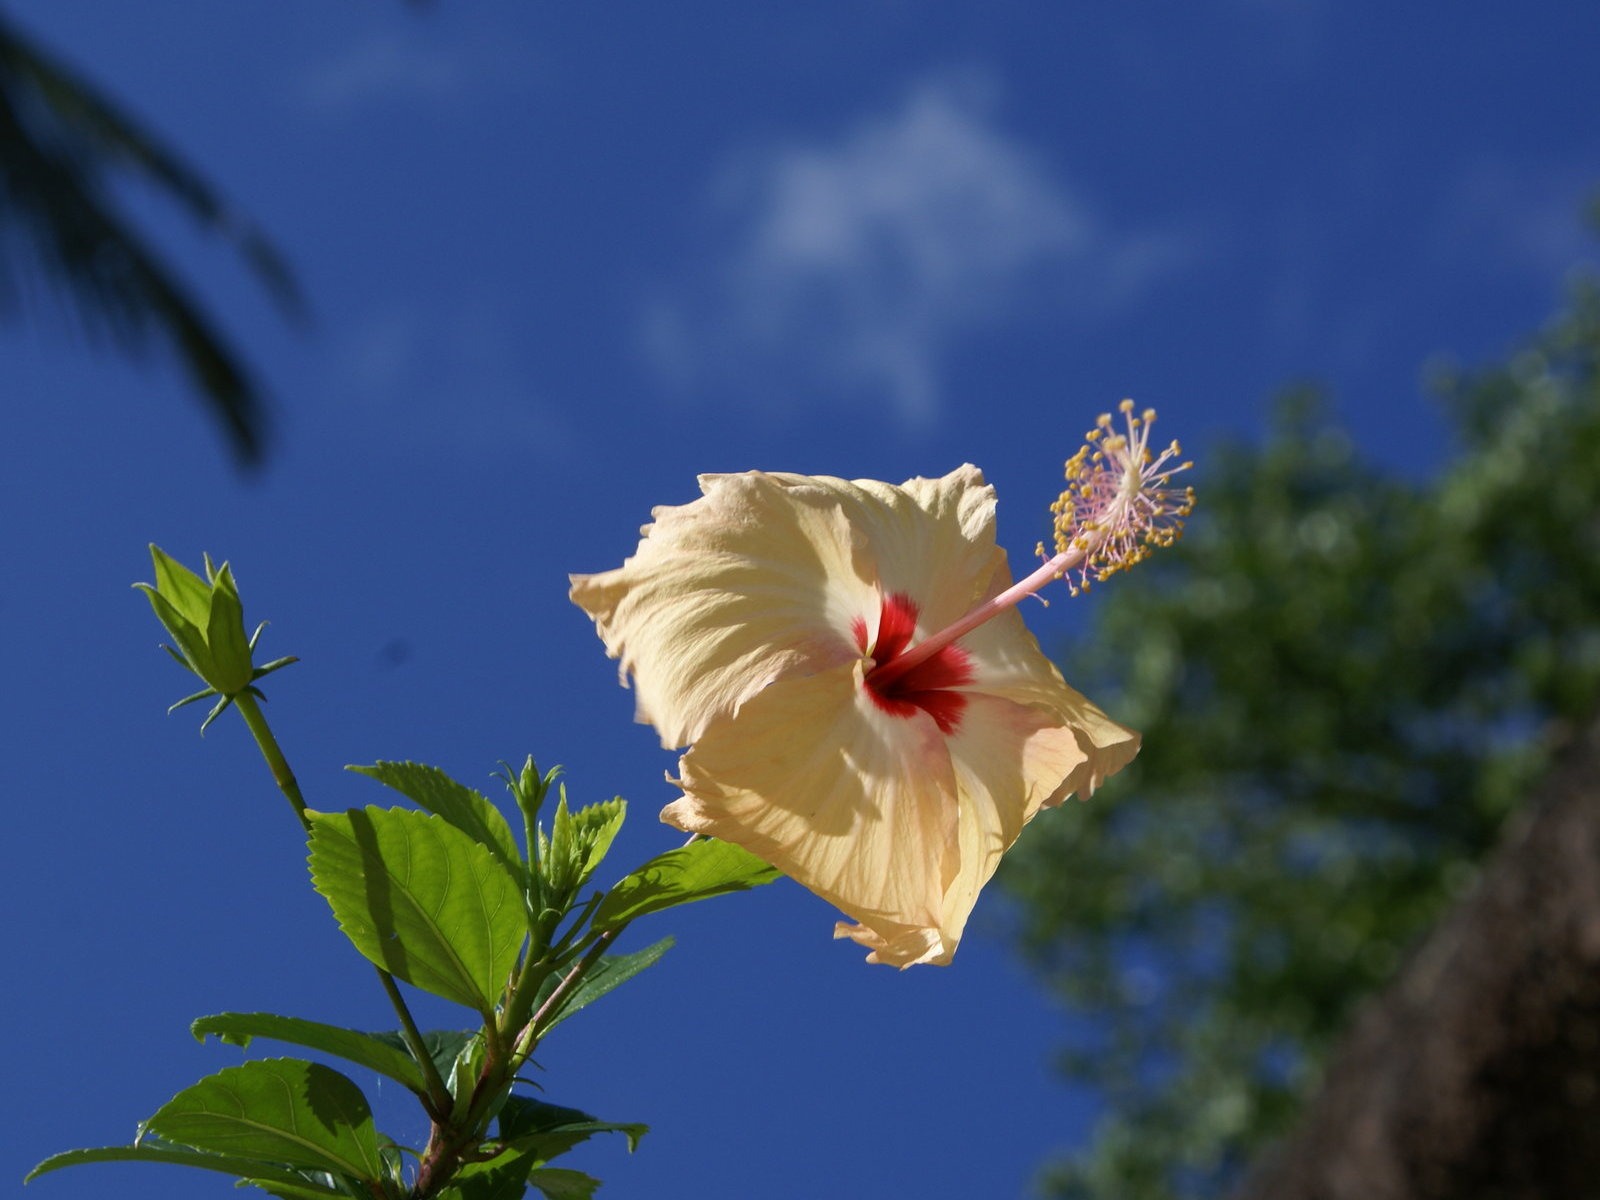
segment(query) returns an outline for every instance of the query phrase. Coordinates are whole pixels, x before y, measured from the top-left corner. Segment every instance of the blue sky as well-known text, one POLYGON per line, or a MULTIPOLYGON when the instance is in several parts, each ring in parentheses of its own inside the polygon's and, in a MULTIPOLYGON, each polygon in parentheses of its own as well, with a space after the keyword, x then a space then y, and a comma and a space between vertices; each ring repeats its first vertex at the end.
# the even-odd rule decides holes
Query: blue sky
MULTIPOLYGON (((313 315, 305 329, 284 322, 238 262, 138 190, 126 199, 216 312, 274 395, 273 451, 263 473, 242 479, 169 362, 133 366, 97 352, 51 303, 38 324, 0 326, 0 510, 9 566, 0 580, 0 702, 14 862, 2 885, 14 936, 4 1001, 18 1031, 3 1166, 14 1178, 53 1149, 118 1142, 173 1092, 238 1056, 188 1039, 187 1020, 219 1009, 269 1009, 370 1028, 386 1023, 382 998, 306 883, 296 827, 235 721, 196 738, 197 717, 162 713, 186 689, 137 593, 150 540, 193 562, 203 549, 232 560, 269 650, 305 660, 272 681, 270 713, 315 808, 385 802, 342 764, 410 756, 484 787, 498 759, 564 762, 574 798, 629 797, 633 818, 611 861, 619 872, 674 842, 654 820, 673 758, 639 725, 586 619, 566 602, 566 574, 619 564, 653 505, 690 499, 696 473, 761 467, 897 480, 977 462, 999 489, 1002 542, 1021 560, 1044 533, 1061 463, 1095 414, 1132 395, 1200 457, 1217 437, 1256 433, 1274 390, 1301 379, 1325 381, 1361 443, 1391 467, 1423 475, 1448 456, 1447 430, 1420 382, 1429 361, 1493 359, 1552 313, 1569 272, 1596 255, 1577 213, 1600 176, 1593 4, 1407 6, 1315 0, 1119 3, 540 4, 146 0, 9 0, 6 12, 142 117, 269 232, 296 267, 313 315)), ((1084 1143, 1096 1109, 1052 1079, 1047 1059, 1068 1025, 1007 954, 998 897, 987 897, 953 967, 894 973, 829 940, 833 913, 797 887, 785 884, 657 919, 681 944, 658 968, 558 1033, 542 1058, 549 1098, 655 1127, 635 1156, 604 1142, 581 1154, 615 1197, 1012 1196, 1049 1153, 1084 1143)), ((32 1184, 40 1200, 111 1188, 126 1198, 219 1196, 228 1183, 155 1168, 97 1167, 32 1184)), ((1064 597, 1029 620, 1068 670, 1085 607, 1064 597)))

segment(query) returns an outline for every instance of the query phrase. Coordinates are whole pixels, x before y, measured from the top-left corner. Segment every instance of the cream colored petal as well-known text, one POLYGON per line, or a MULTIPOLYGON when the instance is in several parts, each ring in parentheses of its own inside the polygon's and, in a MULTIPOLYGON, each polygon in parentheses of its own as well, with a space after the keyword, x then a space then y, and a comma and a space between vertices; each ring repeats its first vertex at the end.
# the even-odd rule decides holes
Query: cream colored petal
POLYGON ((1122 770, 1137 756, 1141 742, 1140 734, 1114 721, 1070 687, 1064 687, 1065 697, 1056 707, 1057 713, 1068 721, 1087 757, 1083 765, 1045 802, 1046 806, 1058 805, 1071 795, 1087 800, 1106 779, 1122 770))
POLYGON ((842 502, 852 494, 842 481, 754 473, 702 477, 703 498, 685 506, 657 508, 636 553, 617 570, 572 577, 571 599, 592 616, 609 653, 620 660, 624 682, 630 675, 638 692, 637 719, 655 725, 665 747, 685 745, 780 676, 823 670, 859 655, 850 632, 852 619, 877 609, 876 591, 858 569, 859 547, 842 502))
POLYGON ((907 719, 879 711, 862 689, 859 662, 807 677, 782 679, 745 704, 736 717, 713 724, 680 762, 683 798, 663 809, 662 820, 681 829, 704 833, 742 845, 830 902, 889 942, 942 940, 946 882, 956 875, 960 836, 955 779, 945 741, 933 720, 920 712, 907 719))
POLYGON ((937 479, 915 478, 897 487, 869 480, 855 481, 855 503, 847 505, 846 512, 861 533, 862 572, 870 572, 884 594, 903 593, 915 599, 919 607, 918 638, 954 622, 990 592, 996 572, 1004 570, 1004 555, 995 542, 995 494, 978 469, 968 463, 937 479))
MULTIPOLYGON (((1065 682, 1058 668, 1044 655, 1016 609, 1008 610, 964 636, 959 643, 973 671, 973 679, 961 691, 1003 698, 1020 704, 1038 706, 1052 715, 1051 723, 1073 728, 1087 758, 1068 781, 1070 787, 1047 803, 1054 804, 1074 793, 1087 798, 1103 780, 1127 765, 1139 751, 1139 734, 1117 723, 1065 682)), ((995 592, 1009 585, 1009 572, 1003 572, 995 592)))
MULTIPOLYGON (((957 645, 967 656, 975 678, 961 689, 1002 697, 1024 704, 1043 704, 1080 730, 1090 752, 1103 752, 1087 773, 1093 782, 1089 790, 1128 763, 1137 752, 1139 735, 1116 723, 1066 683, 1057 667, 1042 651, 1017 608, 1009 608, 963 636, 957 645)), ((982 480, 977 468, 965 467, 940 480, 911 480, 903 487, 934 512, 961 508, 963 525, 976 545, 994 545, 993 489, 969 486, 982 480), (968 487, 963 491, 952 486, 967 472, 968 487), (988 494, 988 504, 977 503, 979 492, 988 494)), ((1014 580, 1003 549, 994 548, 991 559, 979 568, 973 558, 965 561, 981 589, 946 620, 919 623, 919 635, 930 633, 962 616, 974 605, 1007 589, 1014 580)), ((949 592, 951 575, 940 572, 924 586, 949 592)))
POLYGON ((924 962, 949 963, 980 892, 994 874, 1004 853, 1014 844, 1024 824, 1046 804, 1059 803, 1085 771, 1089 758, 1074 728, 1059 723, 1047 709, 971 693, 958 728, 948 742, 958 796, 958 853, 947 860, 953 871, 943 882, 942 911, 936 930, 838 925, 835 936, 848 936, 873 950, 869 960, 903 967, 924 962))
POLYGON ((876 637, 880 597, 902 591, 917 603, 919 637, 954 620, 990 590, 1005 558, 994 542, 994 494, 975 467, 964 466, 939 479, 914 479, 899 487, 871 481, 756 472, 701 478, 704 497, 686 506, 657 508, 635 555, 616 571, 572 577, 572 599, 594 618, 600 636, 638 692, 637 718, 655 725, 665 746, 683 746, 777 678, 822 670, 856 656, 853 621, 864 621, 869 642, 876 637))
MULTIPOLYGON (((780 474, 767 477, 788 487, 829 489, 854 535, 854 569, 859 578, 873 582, 882 598, 898 593, 911 597, 918 609, 915 641, 955 621, 985 596, 1001 588, 992 581, 1004 571, 1005 557, 995 542, 995 495, 977 467, 966 464, 939 478, 914 478, 898 486, 876 481, 780 474)), ((876 641, 879 612, 875 600, 864 617, 869 645, 876 641)))
POLYGON ((944 929, 958 937, 981 889, 993 875, 1003 854, 1014 844, 1023 827, 1043 806, 1059 803, 1083 774, 1089 757, 1074 727, 1059 723, 1055 715, 1039 707, 981 695, 970 695, 959 728, 948 742, 956 776, 961 808, 959 874, 946 885, 944 929))
POLYGON ((917 965, 948 965, 952 960, 958 941, 947 940, 939 929, 932 927, 902 925, 882 920, 872 926, 840 921, 836 924, 834 934, 835 939, 849 938, 868 949, 867 962, 896 966, 901 969, 917 965))

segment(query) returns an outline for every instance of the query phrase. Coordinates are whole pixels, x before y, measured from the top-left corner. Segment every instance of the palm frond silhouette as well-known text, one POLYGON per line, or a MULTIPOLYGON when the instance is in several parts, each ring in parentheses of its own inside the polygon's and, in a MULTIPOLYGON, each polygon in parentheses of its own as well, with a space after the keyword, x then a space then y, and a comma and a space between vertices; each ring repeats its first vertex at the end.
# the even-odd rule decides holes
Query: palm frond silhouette
POLYGON ((290 270, 261 232, 237 210, 224 202, 201 176, 86 81, 44 52, 0 13, 0 318, 26 316, 29 283, 36 277, 67 294, 87 333, 108 338, 131 357, 163 343, 184 366, 196 391, 222 425, 238 461, 247 465, 260 462, 266 439, 266 413, 260 388, 213 318, 119 207, 110 185, 124 177, 148 183, 202 228, 236 248, 258 279, 292 317, 305 311, 290 270))

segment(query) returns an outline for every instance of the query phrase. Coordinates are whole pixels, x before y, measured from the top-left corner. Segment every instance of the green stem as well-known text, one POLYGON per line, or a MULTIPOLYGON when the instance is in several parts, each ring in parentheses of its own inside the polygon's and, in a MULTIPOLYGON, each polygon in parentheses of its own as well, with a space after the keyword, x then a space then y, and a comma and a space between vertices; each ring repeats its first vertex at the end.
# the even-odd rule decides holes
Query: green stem
MULTIPOLYGON (((255 739, 277 785, 294 809, 303 828, 309 832, 311 827, 306 804, 296 779, 253 694, 246 690, 231 697, 255 739)), ((402 1035, 424 1078, 429 1106, 443 1113, 448 1113, 451 1101, 448 1090, 423 1042, 421 1034, 391 974, 375 966, 380 981, 400 1021, 402 1035)))
POLYGON ((519 1036, 511 1057, 512 1069, 519 1069, 536 1048, 543 1031, 539 1028, 546 1018, 555 1013, 588 971, 605 952, 613 941, 627 927, 625 923, 602 933, 529 1020, 519 1036))
POLYGON ((400 1021, 402 1037, 422 1073, 426 1089, 430 1117, 448 1114, 452 1101, 447 1087, 425 1046, 422 1036, 392 975, 374 964, 378 977, 400 1021))
POLYGON ((516 1037, 527 1024, 532 998, 553 969, 552 960, 557 954, 547 950, 536 955, 531 944, 508 996, 502 1007, 497 1029, 503 1045, 516 1037))
POLYGON ((486 1043, 486 1056, 489 1063, 497 1064, 503 1061, 505 1056, 504 1040, 494 1016, 491 1012, 484 1018, 484 1028, 486 1043))
POLYGON ((303 827, 309 832, 310 826, 306 805, 295 777, 253 695, 246 690, 231 697, 256 741, 277 785, 294 809, 303 827))

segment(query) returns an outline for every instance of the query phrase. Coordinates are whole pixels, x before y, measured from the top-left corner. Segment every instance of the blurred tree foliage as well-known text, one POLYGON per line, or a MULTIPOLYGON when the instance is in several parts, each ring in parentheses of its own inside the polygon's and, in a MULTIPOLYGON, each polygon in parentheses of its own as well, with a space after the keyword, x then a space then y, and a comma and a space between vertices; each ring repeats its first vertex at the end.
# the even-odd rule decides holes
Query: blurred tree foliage
POLYGON ((1001 877, 1020 904, 1018 938, 1032 962, 1090 1030, 1062 1056, 1067 1076, 1101 1090, 1109 1114, 1087 1153, 1047 1169, 1048 1195, 1133 1200, 1213 1196, 1227 1190, 1256 1151, 1287 1130, 1356 1002, 1392 975, 1408 947, 1467 888, 1506 815, 1520 802, 1563 734, 1596 710, 1600 678, 1600 289, 1581 285, 1561 319, 1503 366, 1439 380, 1461 441, 1459 457, 1433 481, 1418 485, 1364 461, 1312 392, 1285 397, 1263 445, 1235 445, 1201 463, 1200 506, 1183 543, 1120 580, 1068 675, 1146 735, 1141 758, 1093 801, 1032 825, 1001 877))
POLYGON ((35 274, 67 292, 90 335, 105 333, 124 351, 134 355, 163 340, 187 370, 195 388, 221 422, 239 459, 249 464, 260 458, 265 431, 261 391, 210 315, 122 210, 114 186, 128 180, 148 185, 202 228, 233 244, 268 290, 295 316, 302 306, 290 273, 270 244, 240 212, 224 203, 198 172, 164 147, 123 110, 31 40, 0 13, 0 318, 25 312, 29 277, 35 274))

